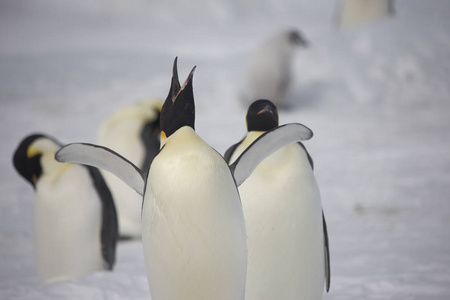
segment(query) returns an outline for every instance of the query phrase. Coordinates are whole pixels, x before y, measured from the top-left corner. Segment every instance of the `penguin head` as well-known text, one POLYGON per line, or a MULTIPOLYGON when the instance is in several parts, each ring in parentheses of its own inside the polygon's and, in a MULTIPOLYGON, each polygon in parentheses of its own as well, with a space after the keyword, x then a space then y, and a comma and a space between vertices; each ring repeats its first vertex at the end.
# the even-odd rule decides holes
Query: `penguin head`
POLYGON ((174 59, 173 72, 170 90, 161 110, 160 120, 161 138, 161 147, 164 143, 166 137, 167 138, 183 126, 188 126, 194 129, 195 115, 195 109, 193 91, 192 82, 194 72, 196 67, 193 68, 183 85, 181 87, 178 79, 177 66, 177 58, 174 59))
POLYGON ((246 117, 247 128, 248 132, 253 131, 266 131, 274 128, 278 126, 278 114, 276 106, 270 101, 265 99, 261 99, 254 102, 249 106, 248 111, 246 117))
POLYGON ((42 163, 42 159, 46 154, 47 158, 50 155, 52 159, 57 150, 58 150, 62 147, 57 141, 42 134, 33 134, 22 140, 15 152, 13 158, 13 164, 18 173, 23 177, 36 189, 36 184, 41 175, 45 172, 42 163))
POLYGON ((289 41, 292 45, 296 45, 306 47, 310 44, 309 43, 305 38, 300 31, 296 30, 290 30, 288 33, 288 37, 289 41))

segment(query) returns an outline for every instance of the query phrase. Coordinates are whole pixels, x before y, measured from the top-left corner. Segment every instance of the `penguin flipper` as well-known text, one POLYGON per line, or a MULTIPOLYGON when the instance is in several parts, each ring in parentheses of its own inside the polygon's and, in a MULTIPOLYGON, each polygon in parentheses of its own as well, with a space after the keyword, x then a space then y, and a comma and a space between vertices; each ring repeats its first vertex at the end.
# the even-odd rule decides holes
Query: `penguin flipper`
POLYGON ((298 123, 292 123, 288 124, 282 125, 266 132, 259 137, 242 153, 230 167, 230 168, 235 179, 236 185, 239 186, 249 177, 254 170, 266 157, 285 146, 292 143, 310 139, 313 135, 313 132, 307 127, 298 123))
POLYGON ((330 265, 329 245, 328 235, 326 222, 325 217, 323 211, 322 212, 323 221, 324 241, 325 263, 325 277, 326 287, 326 291, 329 292, 331 280, 330 265))
POLYGON ((110 172, 123 181, 141 195, 143 195, 145 184, 145 176, 142 170, 141 170, 128 160, 119 154, 108 148, 92 144, 82 143, 73 143, 62 147, 55 155, 55 159, 60 162, 64 162, 77 163, 92 166, 110 172))

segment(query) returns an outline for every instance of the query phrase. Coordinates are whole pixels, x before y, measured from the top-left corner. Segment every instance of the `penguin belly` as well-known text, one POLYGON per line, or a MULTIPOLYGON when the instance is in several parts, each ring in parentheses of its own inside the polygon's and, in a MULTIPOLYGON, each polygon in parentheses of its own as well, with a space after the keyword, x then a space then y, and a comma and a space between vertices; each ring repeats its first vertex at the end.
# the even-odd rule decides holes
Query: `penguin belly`
POLYGON ((154 159, 149 172, 144 200, 142 223, 144 253, 151 295, 153 300, 172 299, 200 300, 244 299, 247 262, 247 254, 245 224, 238 192, 229 168, 221 156, 196 135, 191 127, 182 127, 169 138, 160 153, 154 159))
POLYGON ((47 282, 67 279, 84 275, 95 271, 104 269, 104 263, 101 253, 100 233, 101 229, 101 203, 86 168, 78 165, 68 165, 64 172, 55 176, 43 175, 38 182, 36 188, 36 200, 34 204, 34 249, 38 273, 41 280, 47 282))
POLYGON ((319 191, 306 155, 302 147, 297 144, 293 144, 279 150, 267 158, 257 167, 253 173, 239 188, 246 224, 248 239, 248 267, 246 285, 246 300, 275 300, 282 299, 311 300, 322 299, 325 273, 324 240, 322 222, 322 211, 319 191))

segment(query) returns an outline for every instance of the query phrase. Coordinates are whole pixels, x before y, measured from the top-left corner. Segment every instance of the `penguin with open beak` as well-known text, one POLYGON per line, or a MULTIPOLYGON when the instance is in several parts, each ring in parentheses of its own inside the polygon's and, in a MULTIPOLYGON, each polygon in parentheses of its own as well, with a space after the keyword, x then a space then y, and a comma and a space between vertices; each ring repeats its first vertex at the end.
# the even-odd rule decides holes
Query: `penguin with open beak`
POLYGON ((237 188, 266 156, 287 144, 311 138, 312 131, 302 124, 291 124, 279 127, 264 134, 237 159, 235 163, 229 167, 221 155, 200 138, 194 130, 195 120, 195 108, 192 83, 194 68, 182 86, 178 82, 177 61, 175 58, 170 91, 161 111, 161 149, 152 162, 147 174, 141 170, 124 157, 107 148, 96 145, 75 143, 63 147, 55 156, 58 161, 82 163, 107 170, 119 177, 143 197, 142 220, 142 236, 147 273, 152 299, 245 299, 245 280, 247 269, 247 252, 245 222, 237 188))

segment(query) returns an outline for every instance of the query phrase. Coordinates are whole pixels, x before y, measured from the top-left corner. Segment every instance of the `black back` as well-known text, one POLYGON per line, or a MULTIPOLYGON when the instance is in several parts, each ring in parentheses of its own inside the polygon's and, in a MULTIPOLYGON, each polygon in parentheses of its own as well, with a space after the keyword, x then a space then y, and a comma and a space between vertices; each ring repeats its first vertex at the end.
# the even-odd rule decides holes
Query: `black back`
POLYGON ((104 179, 98 169, 90 166, 86 166, 102 204, 101 245, 102 256, 108 270, 112 270, 115 262, 115 257, 116 245, 118 237, 118 224, 116 211, 112 195, 104 179))

